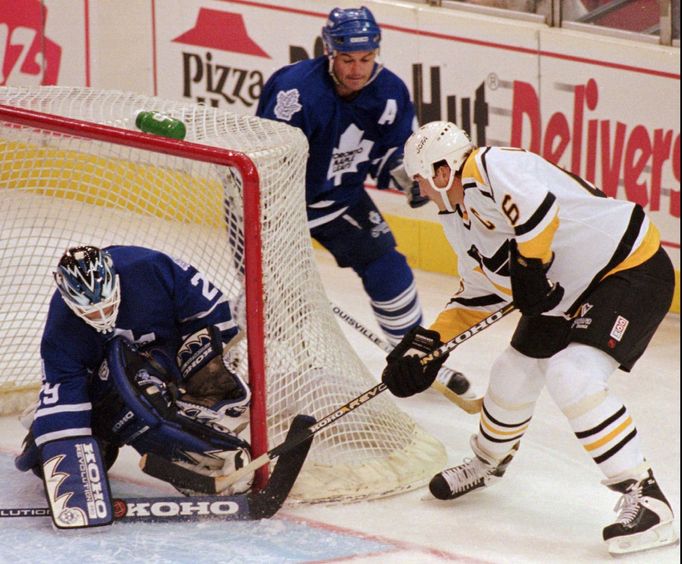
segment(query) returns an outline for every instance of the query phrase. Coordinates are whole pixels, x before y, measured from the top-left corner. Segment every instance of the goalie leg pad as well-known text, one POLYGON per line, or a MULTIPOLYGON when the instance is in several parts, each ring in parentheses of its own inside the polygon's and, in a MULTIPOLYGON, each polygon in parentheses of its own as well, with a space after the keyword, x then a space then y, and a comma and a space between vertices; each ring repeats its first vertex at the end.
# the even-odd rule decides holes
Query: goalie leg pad
POLYGON ((41 449, 43 480, 54 526, 59 529, 71 529, 89 527, 97 527, 111 524, 114 518, 111 494, 107 475, 98 443, 93 436, 60 439, 44 444, 41 449))
MULTIPOLYGON (((232 430, 221 423, 223 419, 207 417, 206 412, 216 415, 214 411, 198 407, 193 409, 182 401, 174 402, 164 384, 164 376, 152 365, 139 362, 140 353, 129 343, 119 338, 111 342, 107 358, 113 385, 120 397, 121 408, 111 419, 111 427, 121 443, 129 444, 140 454, 153 453, 169 461, 182 463, 196 471, 206 474, 217 471, 221 472, 224 467, 231 470, 249 462, 250 445, 232 430)), ((249 482, 244 484, 245 489, 251 486, 249 482)))

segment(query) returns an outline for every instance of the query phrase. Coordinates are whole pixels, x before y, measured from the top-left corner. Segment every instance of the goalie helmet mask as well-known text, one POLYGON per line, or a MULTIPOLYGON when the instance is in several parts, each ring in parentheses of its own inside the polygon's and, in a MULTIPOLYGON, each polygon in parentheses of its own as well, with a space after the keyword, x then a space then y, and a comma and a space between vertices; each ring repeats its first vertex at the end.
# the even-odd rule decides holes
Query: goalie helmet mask
POLYGON ((405 171, 412 180, 417 174, 427 180, 433 189, 439 192, 447 210, 453 212, 452 207, 447 196, 447 192, 451 186, 454 176, 460 172, 468 156, 475 147, 466 132, 453 123, 445 121, 434 121, 422 126, 407 139, 404 149, 404 161, 405 171), (449 180, 444 188, 439 188, 434 184, 435 169, 434 164, 446 161, 450 169, 449 180))
MULTIPOLYGON (((381 31, 371 11, 364 6, 360 8, 343 9, 336 7, 330 13, 326 23, 322 30, 322 38, 325 50, 329 60, 329 72, 336 84, 340 83, 333 71, 333 61, 336 53, 345 53, 363 51, 378 51, 380 47, 381 31)), ((374 80, 384 66, 378 60, 372 75, 365 85, 366 86, 374 80)))
POLYGON ((113 330, 119 310, 120 300, 120 283, 111 257, 107 251, 91 246, 70 247, 62 256, 54 273, 56 284, 65 303, 77 316, 101 333, 106 333, 113 330))

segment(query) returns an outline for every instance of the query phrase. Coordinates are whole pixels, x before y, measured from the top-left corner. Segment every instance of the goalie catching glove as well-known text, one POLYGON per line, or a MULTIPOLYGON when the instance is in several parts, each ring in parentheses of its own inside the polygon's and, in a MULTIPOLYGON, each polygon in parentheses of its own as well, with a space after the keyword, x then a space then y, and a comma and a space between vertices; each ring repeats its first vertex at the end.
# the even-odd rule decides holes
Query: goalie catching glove
POLYGON ((420 363, 420 357, 430 353, 439 348, 442 344, 439 333, 419 327, 415 327, 405 335, 402 340, 387 357, 387 365, 382 374, 382 381, 393 395, 400 397, 408 397, 426 390, 432 385, 442 365, 448 358, 447 354, 433 360, 424 366, 420 363))
POLYGON ((545 265, 540 258, 527 258, 520 254, 516 240, 511 240, 509 244, 509 257, 510 261, 509 270, 514 304, 525 316, 537 316, 556 307, 564 296, 564 290, 559 283, 551 283, 546 274, 550 267, 552 260, 545 265))
POLYGON ((187 337, 178 350, 176 359, 182 378, 184 391, 179 398, 182 402, 203 406, 232 417, 237 417, 244 413, 250 401, 250 389, 238 375, 227 368, 223 358, 224 347, 219 329, 214 326, 209 326, 187 337))
MULTIPOLYGON (((214 334, 212 330, 201 330, 208 332, 193 341, 200 344, 196 347, 186 340, 179 350, 203 352, 197 355, 189 354, 186 358, 193 359, 190 364, 184 363, 174 374, 165 368, 172 360, 159 349, 141 351, 134 345, 121 338, 114 339, 110 345, 107 361, 113 385, 106 397, 93 408, 93 432, 110 442, 130 445, 142 455, 151 452, 167 460, 196 472, 211 476, 228 474, 250 463, 250 445, 242 435, 248 435, 248 423, 242 415, 248 405, 250 393, 241 379, 223 374, 213 382, 209 382, 208 367, 215 356, 212 341, 206 336, 214 334), (185 382, 180 374, 188 377, 185 382)), ((251 475, 219 494, 228 495, 244 492, 250 488, 253 476, 251 475)), ((179 489, 185 495, 202 493, 179 489)))

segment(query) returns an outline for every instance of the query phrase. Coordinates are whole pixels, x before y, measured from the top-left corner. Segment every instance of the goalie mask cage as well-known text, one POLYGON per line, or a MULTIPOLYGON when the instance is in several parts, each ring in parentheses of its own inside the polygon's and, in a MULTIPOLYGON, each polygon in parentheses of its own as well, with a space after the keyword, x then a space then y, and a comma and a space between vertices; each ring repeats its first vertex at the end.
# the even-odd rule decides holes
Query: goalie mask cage
MULTIPOLYGON (((55 289, 51 272, 68 246, 127 244, 148 246, 195 265, 226 294, 247 337, 229 352, 233 368, 248 379, 252 387, 251 438, 254 458, 283 441, 292 418, 300 412, 321 418, 377 383, 348 344, 334 318, 315 265, 305 212, 304 183, 307 143, 300 131, 287 125, 186 102, 176 102, 123 92, 64 87, 0 87, 0 409, 5 413, 17 411, 36 400, 41 377, 39 345, 50 297, 55 289), (186 142, 137 132, 133 121, 138 110, 156 110, 182 120, 187 126, 186 142)), ((347 501, 383 496, 420 486, 446 464, 443 445, 422 431, 385 393, 318 433, 305 465, 289 499, 308 502, 347 501)), ((255 482, 261 487, 268 476, 262 471, 255 482)))

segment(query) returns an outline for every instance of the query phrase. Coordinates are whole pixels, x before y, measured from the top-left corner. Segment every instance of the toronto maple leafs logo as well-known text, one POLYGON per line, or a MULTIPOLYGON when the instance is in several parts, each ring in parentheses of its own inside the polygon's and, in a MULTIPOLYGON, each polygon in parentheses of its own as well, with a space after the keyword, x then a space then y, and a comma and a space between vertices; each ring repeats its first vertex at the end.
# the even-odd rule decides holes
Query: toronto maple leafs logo
POLYGON ((297 88, 285 91, 281 91, 277 93, 277 103, 274 109, 275 116, 280 120, 289 121, 293 115, 303 108, 299 102, 299 92, 297 88))
POLYGON ((341 177, 346 172, 358 172, 357 165, 370 159, 369 154, 374 144, 374 141, 363 140, 364 132, 358 128, 355 124, 351 124, 339 138, 339 145, 333 152, 328 173, 328 179, 334 179, 334 185, 337 186, 341 184, 341 177))

